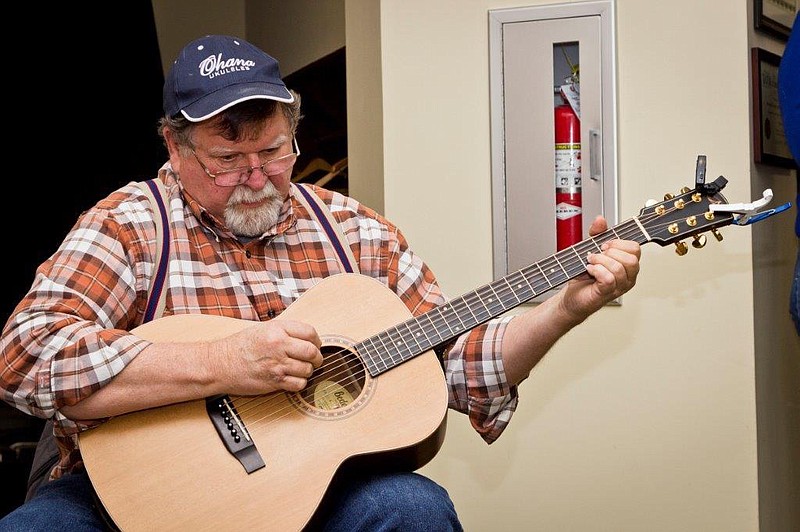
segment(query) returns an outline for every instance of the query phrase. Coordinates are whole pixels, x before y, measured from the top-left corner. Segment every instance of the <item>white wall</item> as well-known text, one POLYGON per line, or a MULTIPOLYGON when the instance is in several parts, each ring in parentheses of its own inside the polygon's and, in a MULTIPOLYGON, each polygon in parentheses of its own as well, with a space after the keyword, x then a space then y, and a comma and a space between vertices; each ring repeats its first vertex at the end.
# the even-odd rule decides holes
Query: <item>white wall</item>
MULTIPOLYGON (((741 531, 758 529, 758 502, 752 229, 731 227, 721 230, 726 238, 679 258, 671 248, 645 245, 640 282, 619 307, 608 307, 561 341, 522 386, 520 406, 507 432, 493 446, 486 446, 472 431, 463 415, 451 415, 444 450, 423 470, 449 488, 467 530, 665 530, 741 531)), ((491 280, 490 144, 487 15, 489 9, 541 4, 479 0, 383 0, 381 8, 385 213, 402 227, 416 250, 430 263, 445 289, 454 296, 491 280)), ((730 179, 725 194, 731 202, 752 202, 748 72, 749 7, 745 1, 715 0, 617 0, 620 212, 623 218, 636 213, 645 201, 693 184, 696 155, 707 154, 710 176, 723 175, 730 179)), ((775 202, 795 199, 784 186, 775 202)))

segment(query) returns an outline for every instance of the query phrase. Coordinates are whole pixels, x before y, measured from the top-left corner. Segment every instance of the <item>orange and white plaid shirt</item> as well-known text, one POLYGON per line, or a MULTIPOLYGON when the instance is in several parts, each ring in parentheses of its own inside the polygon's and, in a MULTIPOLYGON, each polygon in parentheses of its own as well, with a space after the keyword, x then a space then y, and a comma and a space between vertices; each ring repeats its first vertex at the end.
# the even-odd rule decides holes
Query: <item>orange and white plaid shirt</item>
MULTIPOLYGON (((130 184, 114 192, 81 215, 57 251, 37 269, 33 285, 6 323, 0 339, 0 384, 3 400, 21 410, 41 418, 54 418, 61 459, 52 476, 57 477, 81 465, 76 434, 102 422, 77 423, 58 413, 61 407, 78 403, 105 385, 151 343, 128 332, 143 323, 150 283, 155 274, 156 228, 153 219, 160 214, 138 187, 130 184)), ((274 318, 319 280, 342 271, 334 250, 318 220, 308 214, 292 193, 275 227, 262 237, 243 244, 184 191, 167 163, 158 174, 166 186, 171 219, 165 315, 201 313, 258 321, 274 318)), ((328 205, 355 256, 361 274, 375 278, 397 294, 415 316, 446 302, 432 272, 410 249, 399 229, 374 211, 341 194, 315 187, 314 191, 328 205)), ((493 320, 460 337, 442 358, 449 392, 449 407, 467 414, 475 430, 490 444, 504 431, 517 405, 517 390, 506 381, 499 349, 508 318, 493 320)))

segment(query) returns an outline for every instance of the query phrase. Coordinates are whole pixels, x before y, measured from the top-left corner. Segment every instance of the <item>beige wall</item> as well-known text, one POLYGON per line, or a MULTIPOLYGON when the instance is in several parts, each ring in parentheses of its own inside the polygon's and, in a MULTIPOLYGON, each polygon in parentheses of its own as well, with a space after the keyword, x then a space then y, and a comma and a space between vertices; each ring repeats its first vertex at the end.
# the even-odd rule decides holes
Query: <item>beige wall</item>
POLYGON ((293 0, 289 2, 281 0, 246 1, 246 35, 249 40, 265 49, 279 61, 282 75, 287 75, 340 48, 345 46, 345 20, 343 0, 293 0))
MULTIPOLYGON (((424 470, 450 491, 467 530, 784 531, 800 528, 796 502, 800 489, 800 343, 787 316, 788 289, 797 241, 792 234, 793 211, 754 226, 723 228, 725 239, 679 257, 669 248, 646 244, 639 284, 620 306, 606 308, 559 343, 522 386, 520 406, 505 434, 491 447, 483 443, 460 414, 451 414, 445 448, 424 470)), ((488 77, 488 9, 552 3, 547 0, 346 0, 350 181, 354 196, 383 210, 402 227, 415 249, 430 263, 447 292, 455 296, 492 279, 489 82, 488 77)), ((623 219, 638 212, 644 202, 693 183, 695 156, 707 154, 709 176, 724 175, 731 181, 724 192, 731 202, 750 202, 769 186, 776 192, 775 204, 794 200, 793 173, 752 165, 748 47, 761 46, 780 53, 782 44, 752 31, 751 0, 617 0, 617 26, 620 214, 623 219)), ((207 2, 154 0, 161 39, 165 19, 173 26, 161 51, 171 59, 189 37, 211 32, 247 33, 269 41, 267 9, 271 2, 207 2)), ((289 20, 303 26, 293 46, 270 42, 281 50, 281 64, 302 64, 308 54, 310 24, 289 20)), ((318 28, 341 19, 338 10, 330 15, 325 2, 304 2, 318 28)), ((321 37, 317 42, 335 43, 338 37, 321 37)))
MULTIPOLYGON (((448 487, 468 530, 661 530, 746 531, 759 529, 758 445, 798 462, 790 441, 757 438, 755 359, 757 355, 754 304, 771 308, 775 318, 758 337, 780 334, 787 342, 773 346, 770 356, 781 359, 789 374, 772 376, 771 386, 795 391, 800 374, 788 360, 798 352, 798 340, 789 336, 786 291, 767 295, 759 284, 754 298, 752 228, 723 228, 725 240, 679 258, 671 248, 645 245, 640 285, 617 307, 608 307, 560 342, 522 386, 520 405, 507 432, 493 446, 486 446, 472 431, 464 417, 452 413, 445 448, 424 471, 448 487)), ((384 0, 381 7, 385 213, 403 228, 415 249, 427 259, 451 296, 491 280, 491 235, 487 10, 545 3, 472 0, 384 0)), ((715 0, 618 0, 617 21, 620 212, 623 218, 636 213, 645 201, 693 184, 696 155, 707 154, 710 176, 725 175, 730 182, 725 192, 731 202, 752 202, 748 68, 750 8, 745 1, 715 0)), ((771 255, 771 275, 787 285, 796 244, 786 215, 776 224, 762 222, 765 231, 779 231, 788 251, 771 255)), ((792 492, 775 490, 771 510, 797 525, 796 510, 786 505, 792 492)), ((764 408, 797 425, 797 407, 774 399, 764 408)), ((778 202, 794 200, 792 186, 767 180, 752 187, 774 186, 778 202)), ((784 487, 798 488, 784 473, 784 487)))
POLYGON ((340 48, 345 45, 344 10, 344 0, 295 0, 288 2, 277 0, 246 1, 241 0, 152 0, 163 64, 166 70, 184 45, 189 41, 207 34, 227 34, 241 36, 264 49, 279 61, 282 75, 286 75, 340 48))
POLYGON ((165 73, 184 45, 193 40, 208 34, 245 35, 245 0, 152 0, 162 63, 165 73))

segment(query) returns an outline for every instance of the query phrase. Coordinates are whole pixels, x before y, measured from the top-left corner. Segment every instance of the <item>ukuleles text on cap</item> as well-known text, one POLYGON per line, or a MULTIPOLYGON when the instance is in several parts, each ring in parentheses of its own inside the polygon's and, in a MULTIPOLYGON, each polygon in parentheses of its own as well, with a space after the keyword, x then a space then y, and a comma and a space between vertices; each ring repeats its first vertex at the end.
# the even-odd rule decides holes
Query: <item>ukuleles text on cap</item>
POLYGON ((269 99, 285 102, 292 102, 294 98, 281 79, 278 63, 275 59, 243 39, 221 35, 207 35, 186 45, 175 60, 166 78, 163 93, 163 106, 166 116, 174 117, 181 113, 190 122, 203 121, 240 102, 252 99, 269 99))

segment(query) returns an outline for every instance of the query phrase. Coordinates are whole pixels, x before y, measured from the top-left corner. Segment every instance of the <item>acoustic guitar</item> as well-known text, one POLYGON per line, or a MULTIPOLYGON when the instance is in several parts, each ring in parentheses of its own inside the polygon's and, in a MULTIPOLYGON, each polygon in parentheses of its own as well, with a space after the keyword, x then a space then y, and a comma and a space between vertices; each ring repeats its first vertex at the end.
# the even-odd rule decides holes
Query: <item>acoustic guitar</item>
MULTIPOLYGON (((220 396, 121 415, 80 435, 80 449, 92 483, 111 520, 122 530, 300 530, 308 523, 341 467, 418 469, 436 455, 443 441, 448 398, 442 367, 432 349, 585 272, 587 252, 599 252, 603 242, 617 238, 666 245, 691 237, 699 243, 707 230, 720 237, 717 229, 734 221, 733 213, 712 210, 712 206, 728 203, 719 192, 726 180, 720 176, 714 184, 700 186, 642 209, 639 215, 531 265, 452 300, 415 318, 393 292, 372 278, 346 273, 325 279, 298 298, 278 319, 301 320, 314 325, 323 340, 324 364, 314 372, 305 390, 297 393, 278 392, 260 396, 220 396)), ((253 322, 209 315, 175 315, 157 319, 132 330, 146 340, 175 342, 219 339, 250 326, 253 322)))

